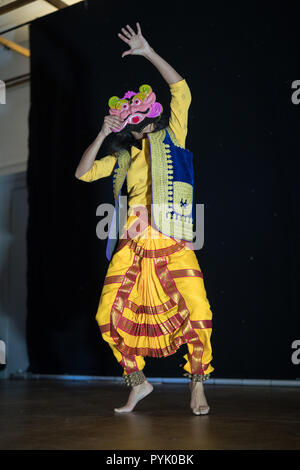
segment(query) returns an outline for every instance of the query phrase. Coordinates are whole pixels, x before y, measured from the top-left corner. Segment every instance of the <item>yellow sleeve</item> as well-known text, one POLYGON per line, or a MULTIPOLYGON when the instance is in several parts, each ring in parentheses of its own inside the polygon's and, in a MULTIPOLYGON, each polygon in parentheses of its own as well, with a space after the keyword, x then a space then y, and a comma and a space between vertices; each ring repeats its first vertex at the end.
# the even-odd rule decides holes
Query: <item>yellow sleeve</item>
POLYGON ((188 112, 189 107, 191 103, 191 93, 189 88, 185 79, 179 81, 169 85, 171 94, 169 126, 174 133, 178 142, 179 146, 185 147, 185 142, 187 134, 188 112))
POLYGON ((115 164, 117 160, 117 157, 113 155, 108 155, 98 160, 95 160, 92 167, 84 174, 81 177, 77 178, 83 181, 90 182, 91 182, 110 175, 112 174, 115 164))

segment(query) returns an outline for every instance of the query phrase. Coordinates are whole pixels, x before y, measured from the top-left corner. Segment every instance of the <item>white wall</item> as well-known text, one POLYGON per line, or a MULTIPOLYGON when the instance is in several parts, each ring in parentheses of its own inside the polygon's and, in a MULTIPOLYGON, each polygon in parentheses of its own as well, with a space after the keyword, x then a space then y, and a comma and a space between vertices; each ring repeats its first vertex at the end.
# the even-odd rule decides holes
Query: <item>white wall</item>
POLYGON ((27 263, 26 242, 26 236, 28 212, 26 178, 26 172, 21 172, 16 174, 6 175, 0 175, 0 294, 0 339, 6 343, 6 365, 1 367, 0 378, 7 378, 10 374, 27 370, 28 362, 26 339, 26 317, 27 313, 26 304, 27 297, 26 278, 27 263))
MULTIPOLYGON (((0 104, 0 174, 8 174, 25 170, 28 157, 28 115, 30 103, 30 82, 7 88, 6 104, 0 104)), ((43 16, 54 13, 58 10, 53 6, 45 1, 39 0, 10 12, 0 16, 0 32, 43 16)), ((23 74, 30 73, 30 59, 14 51, 5 48, 0 43, 0 80, 6 80, 23 74)), ((14 42, 30 50, 29 35, 29 26, 24 26, 8 32, 3 35, 4 38, 14 42)), ((65 3, 71 6, 76 3, 80 3, 80 0, 65 0, 65 3)), ((9 4, 13 0, 0 0, 0 7, 9 4)), ((82 5, 82 11, 84 11, 84 6, 82 5)))
MULTIPOLYGON (((6 104, 0 104, 0 174, 8 174, 25 170, 27 166, 28 156, 28 117, 30 102, 30 82, 6 88, 6 104)), ((30 72, 30 60, 13 51, 4 49, 0 44, 0 79, 5 82, 7 79, 22 75, 30 72)), ((23 46, 29 48, 28 41, 21 44, 23 46)))
MULTIPOLYGON (((27 201, 26 174, 29 150, 28 145, 29 130, 28 123, 30 104, 30 81, 25 83, 6 88, 6 104, 0 104, 0 339, 6 343, 6 365, 0 367, 0 378, 7 378, 10 374, 27 370, 28 362, 26 343, 26 321, 27 309, 26 274, 27 268, 26 237, 28 212, 27 201)), ((34 19, 56 11, 55 7, 44 1, 37 1, 11 12, 0 16, 0 32, 34 19)), ((9 79, 22 75, 30 73, 30 59, 0 44, 0 80, 5 82, 9 79)), ((29 35, 29 26, 25 26, 6 33, 2 36, 30 50, 29 35)), ((0 6, 8 4, 12 0, 0 0, 0 6)), ((66 0, 67 4, 72 5, 79 0, 66 0)))
MULTIPOLYGON (((26 270, 27 266, 26 257, 26 236, 28 211, 27 203, 26 173, 28 157, 28 118, 30 103, 30 82, 6 88, 6 104, 0 104, 0 339, 6 343, 6 365, 0 368, 0 378, 7 378, 12 373, 26 370, 28 366, 28 360, 26 342, 26 270)), ((4 81, 30 72, 30 60, 23 56, 0 45, 0 79, 4 81)), ((30 48, 27 40, 20 43, 23 47, 30 48)), ((12 34, 7 38, 13 40, 12 34)))

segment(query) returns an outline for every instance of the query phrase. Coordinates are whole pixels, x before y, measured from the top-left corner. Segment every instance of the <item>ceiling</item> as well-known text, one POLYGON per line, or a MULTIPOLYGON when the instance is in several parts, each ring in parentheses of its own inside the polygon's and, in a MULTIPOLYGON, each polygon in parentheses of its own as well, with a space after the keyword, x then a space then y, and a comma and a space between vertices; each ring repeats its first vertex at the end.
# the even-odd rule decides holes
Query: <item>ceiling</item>
MULTIPOLYGON (((0 0, 0 37, 6 38, 19 44, 28 41, 29 37, 29 30, 27 25, 8 32, 1 35, 1 32, 24 23, 57 11, 58 8, 54 6, 55 4, 59 6, 64 4, 68 6, 78 3, 83 0, 48 0, 37 0, 30 2, 30 0, 0 0), (3 9, 1 12, 1 8, 8 5, 15 7, 19 5, 24 5, 3 14, 3 9)), ((5 46, 0 44, 0 49, 5 46)))

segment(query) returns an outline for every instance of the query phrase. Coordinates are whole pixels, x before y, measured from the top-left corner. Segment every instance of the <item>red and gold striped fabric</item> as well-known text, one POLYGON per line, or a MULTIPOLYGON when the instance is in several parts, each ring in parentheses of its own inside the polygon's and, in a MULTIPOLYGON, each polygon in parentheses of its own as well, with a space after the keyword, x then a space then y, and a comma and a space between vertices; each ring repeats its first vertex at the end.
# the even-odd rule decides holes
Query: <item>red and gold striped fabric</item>
MULTIPOLYGON (((210 339, 212 328, 212 312, 206 294, 203 277, 197 258, 189 243, 162 235, 148 221, 139 235, 133 238, 121 236, 115 253, 109 265, 102 291, 96 316, 103 339, 108 342, 117 360, 124 368, 124 374, 142 369, 144 364, 143 356, 165 357, 176 352, 182 344, 187 343, 189 353, 183 357, 187 360, 184 368, 187 372, 197 374, 208 374, 214 370, 211 364, 212 354, 210 339)), ((138 217, 132 214, 128 219, 125 229, 126 231, 138 217)))

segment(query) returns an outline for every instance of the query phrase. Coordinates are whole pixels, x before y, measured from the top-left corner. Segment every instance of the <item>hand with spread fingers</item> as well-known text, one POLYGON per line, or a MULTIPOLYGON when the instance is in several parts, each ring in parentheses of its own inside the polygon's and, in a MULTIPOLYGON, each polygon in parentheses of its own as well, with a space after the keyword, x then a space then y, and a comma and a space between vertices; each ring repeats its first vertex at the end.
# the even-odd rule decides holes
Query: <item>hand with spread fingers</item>
POLYGON ((118 35, 125 43, 129 45, 130 49, 122 53, 122 58, 127 55, 131 54, 132 55, 143 55, 151 50, 151 48, 149 44, 143 36, 141 30, 140 25, 137 21, 137 33, 135 33, 133 29, 127 24, 127 29, 121 28, 123 34, 118 33, 118 35))

